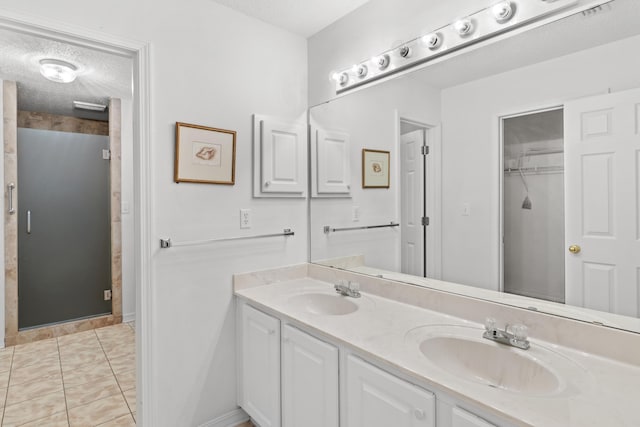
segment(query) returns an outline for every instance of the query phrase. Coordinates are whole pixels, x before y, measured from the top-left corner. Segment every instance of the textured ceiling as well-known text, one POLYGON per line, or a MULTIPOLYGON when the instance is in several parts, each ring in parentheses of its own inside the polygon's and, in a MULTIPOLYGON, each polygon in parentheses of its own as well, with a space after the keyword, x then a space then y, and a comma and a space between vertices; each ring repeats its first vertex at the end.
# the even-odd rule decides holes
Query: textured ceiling
POLYGON ((75 100, 103 104, 108 103, 109 98, 116 97, 129 100, 132 96, 132 60, 128 58, 12 31, 0 29, 0 79, 15 80, 18 84, 18 108, 22 110, 97 119, 105 119, 105 115, 74 110, 71 103, 75 100), (74 82, 66 84, 52 82, 42 77, 39 71, 39 61, 44 58, 50 58, 68 61, 79 68, 78 76, 74 82))
POLYGON ((236 10, 244 14, 248 15, 307 38, 321 30, 357 8, 368 2, 370 0, 213 0, 218 3, 236 10))

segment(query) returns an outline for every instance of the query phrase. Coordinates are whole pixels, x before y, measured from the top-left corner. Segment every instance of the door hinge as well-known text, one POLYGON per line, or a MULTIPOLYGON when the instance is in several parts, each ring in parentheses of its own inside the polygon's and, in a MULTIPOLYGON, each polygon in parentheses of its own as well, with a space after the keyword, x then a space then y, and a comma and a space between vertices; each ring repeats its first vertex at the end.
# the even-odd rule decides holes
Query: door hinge
POLYGON ((429 146, 424 145, 422 146, 421 147, 421 153, 424 157, 425 156, 429 154, 429 146))
POLYGON ((110 290, 104 290, 104 301, 108 301, 112 299, 112 291, 110 290))
POLYGON ((430 219, 428 218, 430 217, 422 217, 421 220, 421 225, 424 226, 429 226, 430 219))
POLYGON ((103 149, 102 152, 102 158, 105 160, 110 160, 111 158, 111 154, 110 150, 106 149, 103 149))

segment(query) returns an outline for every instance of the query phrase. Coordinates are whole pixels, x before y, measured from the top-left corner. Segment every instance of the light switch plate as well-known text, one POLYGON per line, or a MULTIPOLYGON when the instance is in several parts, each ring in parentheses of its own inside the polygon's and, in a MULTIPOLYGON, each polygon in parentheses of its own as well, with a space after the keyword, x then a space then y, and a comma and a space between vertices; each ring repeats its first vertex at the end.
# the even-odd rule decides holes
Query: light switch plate
POLYGON ((353 206, 352 209, 352 221, 355 222, 361 221, 360 220, 360 214, 361 216, 360 207, 358 206, 353 206))

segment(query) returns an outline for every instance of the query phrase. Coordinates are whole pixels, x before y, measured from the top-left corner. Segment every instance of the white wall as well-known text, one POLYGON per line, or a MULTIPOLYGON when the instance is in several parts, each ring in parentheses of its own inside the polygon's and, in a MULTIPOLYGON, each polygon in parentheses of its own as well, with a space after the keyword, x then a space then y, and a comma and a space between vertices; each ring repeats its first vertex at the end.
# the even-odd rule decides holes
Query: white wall
POLYGON ((411 75, 393 82, 373 87, 361 92, 356 92, 315 107, 311 108, 311 122, 323 129, 347 133, 350 137, 351 198, 315 198, 311 200, 311 260, 321 260, 363 254, 365 264, 389 271, 400 271, 400 245, 401 233, 399 228, 388 228, 339 232, 326 235, 323 231, 323 226, 341 227, 386 224, 392 221, 401 222, 399 211, 400 163, 400 152, 398 144, 399 131, 398 116, 436 125, 440 122, 440 100, 438 91, 421 82, 414 82, 411 75), (362 189, 362 152, 363 148, 390 151, 390 189, 362 189), (352 221, 352 209, 357 206, 360 211, 360 221, 352 221))
POLYGON ((456 18, 478 11, 491 4, 492 0, 449 0, 445 1, 435 0, 372 0, 353 12, 309 38, 309 104, 315 105, 335 97, 335 87, 329 78, 332 71, 347 68, 353 64, 369 58, 398 45, 402 42, 415 38, 435 29, 448 24, 456 18))
POLYGON ((294 237, 222 244, 192 248, 158 249, 153 255, 153 352, 156 363, 153 374, 156 378, 160 426, 196 426, 235 409, 235 338, 232 290, 232 273, 306 261, 306 204, 304 200, 252 200, 251 195, 251 113, 261 113, 298 118, 307 106, 306 40, 225 8, 209 0, 192 0, 180 2, 146 0, 135 2, 120 0, 91 5, 79 0, 62 0, 54 4, 44 0, 4 0, 3 7, 10 10, 128 38, 150 41, 152 46, 152 107, 153 181, 156 195, 151 211, 156 219, 154 243, 161 237, 172 237, 175 241, 239 235, 239 208, 252 208, 253 229, 246 233, 263 233, 290 227, 297 233, 294 237), (174 125, 177 120, 237 131, 236 185, 173 184, 174 125))
POLYGON ((499 176, 501 169, 499 161, 499 116, 559 105, 568 100, 591 95, 640 87, 640 59, 628 52, 635 52, 640 42, 640 36, 624 40, 446 89, 442 91, 443 169, 443 279, 490 289, 499 289, 499 176), (471 215, 464 217, 461 213, 463 203, 470 203, 471 215))

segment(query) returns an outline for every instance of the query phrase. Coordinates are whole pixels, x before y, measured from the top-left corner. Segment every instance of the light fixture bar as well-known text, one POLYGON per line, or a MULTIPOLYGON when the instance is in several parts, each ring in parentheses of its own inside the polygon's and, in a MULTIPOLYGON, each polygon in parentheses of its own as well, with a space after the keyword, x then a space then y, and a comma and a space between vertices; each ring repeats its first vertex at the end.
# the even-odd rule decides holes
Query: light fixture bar
POLYGON ((334 73, 335 91, 339 94, 353 88, 380 78, 385 77, 406 69, 442 56, 463 48, 557 13, 579 3, 580 0, 522 0, 518 1, 499 1, 486 8, 457 21, 402 44, 371 59, 354 65, 349 68, 334 73))
POLYGON ((106 111, 107 107, 107 105, 91 103, 87 102, 77 101, 73 101, 73 106, 76 110, 77 109, 102 112, 106 111))

